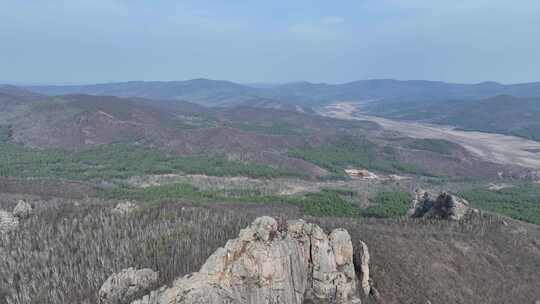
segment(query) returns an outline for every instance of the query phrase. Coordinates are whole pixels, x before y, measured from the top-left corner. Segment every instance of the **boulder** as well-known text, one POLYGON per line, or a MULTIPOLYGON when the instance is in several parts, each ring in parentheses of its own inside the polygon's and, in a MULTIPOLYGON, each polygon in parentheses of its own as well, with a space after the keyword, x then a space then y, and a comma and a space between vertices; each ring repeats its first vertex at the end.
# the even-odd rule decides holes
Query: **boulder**
POLYGON ((409 216, 415 218, 433 218, 440 219, 459 220, 471 212, 475 211, 475 209, 471 208, 469 204, 466 200, 445 192, 441 193, 438 197, 434 198, 430 193, 421 190, 417 190, 415 199, 413 202, 413 206, 409 211, 409 216))
POLYGON ((328 235, 319 226, 307 223, 302 220, 290 221, 280 230, 277 221, 269 216, 256 219, 250 226, 240 231, 238 238, 229 240, 224 247, 217 250, 210 256, 198 272, 190 274, 176 280, 171 287, 163 287, 132 303, 135 304, 193 304, 197 303, 218 304, 291 304, 314 303, 360 303, 357 279, 353 262, 353 247, 349 233, 342 229, 336 229, 328 235))
POLYGON ((19 222, 18 217, 14 216, 12 213, 2 210, 0 210, 0 233, 2 232, 6 232, 11 230, 16 229, 19 224, 19 222))
POLYGON ((29 218, 33 211, 33 207, 30 204, 23 200, 19 200, 17 204, 13 210, 13 215, 19 218, 20 219, 24 219, 29 218))
POLYGON ((142 269, 138 270, 133 268, 128 268, 110 276, 101 287, 98 293, 98 304, 127 304, 149 292, 156 287, 158 279, 158 273, 153 271, 150 269, 142 269))
POLYGON ((129 201, 125 201, 127 202, 120 203, 116 205, 116 207, 112 209, 112 213, 118 215, 126 215, 131 213, 137 210, 138 208, 139 207, 135 204, 129 201))

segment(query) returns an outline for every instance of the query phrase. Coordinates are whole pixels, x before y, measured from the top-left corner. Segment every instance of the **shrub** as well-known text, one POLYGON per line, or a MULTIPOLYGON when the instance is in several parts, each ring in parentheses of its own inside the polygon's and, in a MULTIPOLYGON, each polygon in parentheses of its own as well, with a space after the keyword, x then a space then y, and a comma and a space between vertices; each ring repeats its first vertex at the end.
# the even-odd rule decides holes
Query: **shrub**
POLYGON ((423 170, 411 164, 403 163, 397 160, 396 151, 390 146, 379 147, 374 143, 362 137, 348 137, 341 138, 331 145, 325 145, 317 147, 312 147, 298 148, 289 150, 288 155, 291 157, 299 158, 315 164, 324 168, 338 176, 345 176, 344 169, 349 167, 362 168, 391 173, 405 172, 406 173, 423 174, 423 170))
POLYGON ((455 144, 449 141, 441 139, 415 139, 412 143, 407 146, 413 149, 429 151, 440 154, 447 155, 452 155, 452 150, 456 148, 455 144))
POLYGON ((405 216, 407 212, 411 205, 413 198, 411 194, 407 192, 399 191, 391 191, 387 192, 379 192, 372 201, 372 206, 362 210, 361 215, 365 217, 388 218, 398 217, 405 216))
POLYGON ((245 176, 263 178, 272 178, 282 176, 300 176, 295 172, 277 169, 263 165, 227 160, 223 157, 214 155, 177 156, 131 144, 121 143, 100 146, 77 152, 72 152, 57 150, 35 150, 12 144, 0 142, 0 176, 23 177, 49 177, 76 180, 94 181, 120 179, 150 174, 167 174, 172 173, 203 174, 217 176, 245 176))
POLYGON ((483 188, 474 188, 460 192, 460 195, 469 201, 471 205, 477 208, 498 213, 516 219, 536 224, 540 224, 540 186, 532 184, 523 184, 517 186, 494 191, 483 188))

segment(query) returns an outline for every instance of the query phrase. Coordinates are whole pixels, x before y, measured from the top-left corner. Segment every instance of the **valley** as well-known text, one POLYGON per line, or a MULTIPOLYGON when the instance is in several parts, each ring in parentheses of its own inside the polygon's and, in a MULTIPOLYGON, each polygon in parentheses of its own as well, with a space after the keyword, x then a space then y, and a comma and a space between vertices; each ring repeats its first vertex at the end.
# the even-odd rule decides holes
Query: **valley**
POLYGON ((404 135, 419 138, 431 138, 442 139, 454 142, 461 145, 471 152, 485 160, 498 163, 512 165, 512 164, 535 169, 540 169, 540 155, 536 152, 540 147, 540 142, 525 139, 518 137, 506 135, 473 131, 462 131, 448 126, 406 121, 394 120, 366 114, 362 112, 363 103, 354 103, 340 102, 325 107, 321 112, 324 115, 331 117, 343 119, 354 119, 371 121, 377 123, 387 130, 398 132, 404 135))

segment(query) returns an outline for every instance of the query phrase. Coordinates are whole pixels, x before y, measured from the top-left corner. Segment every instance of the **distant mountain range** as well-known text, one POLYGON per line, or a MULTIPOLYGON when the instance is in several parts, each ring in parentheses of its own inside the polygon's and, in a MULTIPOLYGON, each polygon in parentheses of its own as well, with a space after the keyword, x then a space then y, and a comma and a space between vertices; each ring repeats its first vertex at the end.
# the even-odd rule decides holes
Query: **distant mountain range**
POLYGON ((38 93, 49 95, 76 94, 109 95, 123 97, 139 97, 153 99, 184 100, 208 106, 230 106, 260 99, 270 100, 274 102, 291 104, 303 106, 317 106, 336 101, 357 101, 374 100, 397 101, 437 100, 460 99, 481 99, 504 94, 519 97, 540 97, 540 82, 508 85, 501 84, 494 82, 487 82, 476 84, 458 84, 430 81, 403 81, 387 79, 377 80, 364 80, 341 84, 332 84, 301 82, 269 86, 259 85, 244 85, 232 82, 203 79, 164 82, 154 81, 147 82, 141 81, 87 85, 61 86, 30 86, 25 89, 38 93))
POLYGON ((313 109, 338 101, 363 102, 362 111, 370 114, 392 118, 451 125, 468 130, 474 130, 516 135, 540 141, 540 82, 506 85, 494 82, 485 82, 477 84, 459 84, 430 81, 403 81, 387 79, 358 81, 341 84, 332 84, 301 82, 271 85, 257 84, 239 84, 234 82, 203 79, 192 80, 163 82, 157 81, 140 81, 87 85, 33 86, 21 88, 10 86, 4 86, 0 97, 10 101, 2 106, 5 112, 9 109, 20 108, 18 101, 35 98, 34 94, 43 94, 51 96, 71 94, 101 95, 140 99, 144 103, 151 105, 167 106, 171 109, 179 107, 196 109, 197 105, 208 107, 229 107, 246 106, 309 113, 313 113, 313 109), (18 91, 17 98, 11 96, 18 91))

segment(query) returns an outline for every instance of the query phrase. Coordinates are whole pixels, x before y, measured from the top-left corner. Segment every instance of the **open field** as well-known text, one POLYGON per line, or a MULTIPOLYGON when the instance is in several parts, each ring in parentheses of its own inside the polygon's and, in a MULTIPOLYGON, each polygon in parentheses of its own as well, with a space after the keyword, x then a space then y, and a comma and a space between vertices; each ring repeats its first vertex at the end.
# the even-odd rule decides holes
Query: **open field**
POLYGON ((335 118, 357 120, 366 120, 378 123, 385 129, 398 132, 411 137, 420 138, 428 138, 443 139, 454 142, 461 145, 471 152, 485 160, 502 164, 514 165, 518 165, 529 168, 540 169, 540 154, 536 152, 540 147, 540 142, 533 141, 513 136, 471 131, 460 131, 447 126, 434 125, 422 123, 398 121, 362 114, 360 107, 361 103, 338 102, 326 107, 321 111, 321 114, 335 118))

